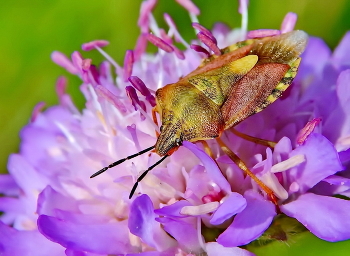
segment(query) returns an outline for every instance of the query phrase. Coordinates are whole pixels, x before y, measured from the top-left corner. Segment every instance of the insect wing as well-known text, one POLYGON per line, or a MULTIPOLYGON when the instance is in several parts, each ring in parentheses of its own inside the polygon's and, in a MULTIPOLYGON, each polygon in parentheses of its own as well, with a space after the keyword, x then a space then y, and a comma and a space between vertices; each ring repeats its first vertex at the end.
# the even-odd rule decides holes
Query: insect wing
POLYGON ((257 64, 251 71, 235 84, 228 98, 223 105, 221 110, 225 123, 225 130, 237 124, 249 116, 262 110, 281 96, 282 92, 288 88, 296 74, 300 61, 299 55, 302 53, 306 45, 307 39, 306 33, 302 31, 292 31, 292 32, 269 38, 265 38, 254 43, 252 47, 251 53, 257 55, 259 59, 257 64))
POLYGON ((255 55, 249 55, 244 57, 237 60, 231 62, 221 67, 214 69, 203 74, 199 74, 189 78, 189 83, 193 85, 202 92, 210 99, 216 103, 216 104, 221 106, 224 102, 235 83, 248 73, 254 67, 258 60, 258 57, 255 55))

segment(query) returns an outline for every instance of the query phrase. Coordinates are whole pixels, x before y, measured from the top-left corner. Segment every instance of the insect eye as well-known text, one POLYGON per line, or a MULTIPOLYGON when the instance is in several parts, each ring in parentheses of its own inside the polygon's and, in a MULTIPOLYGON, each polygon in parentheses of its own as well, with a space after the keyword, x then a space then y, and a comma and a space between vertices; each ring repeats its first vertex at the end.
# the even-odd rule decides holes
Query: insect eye
POLYGON ((161 125, 159 129, 160 129, 160 131, 161 133, 163 129, 163 125, 161 125))
POLYGON ((181 146, 182 144, 182 140, 180 138, 176 138, 175 142, 176 146, 181 146))

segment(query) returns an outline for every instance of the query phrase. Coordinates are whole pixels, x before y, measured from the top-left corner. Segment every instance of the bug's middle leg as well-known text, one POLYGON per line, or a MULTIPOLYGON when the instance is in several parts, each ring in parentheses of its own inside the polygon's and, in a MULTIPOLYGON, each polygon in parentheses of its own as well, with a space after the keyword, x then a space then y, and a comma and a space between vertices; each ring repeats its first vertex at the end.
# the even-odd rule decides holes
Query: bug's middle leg
POLYGON ((244 173, 253 179, 268 196, 275 205, 277 205, 277 198, 272 190, 259 179, 255 174, 250 171, 246 165, 234 152, 230 150, 227 146, 220 138, 216 138, 216 139, 220 146, 223 151, 244 173))
POLYGON ((230 131, 234 134, 248 141, 272 148, 274 148, 277 143, 272 141, 267 140, 255 137, 245 134, 233 128, 231 128, 230 131))

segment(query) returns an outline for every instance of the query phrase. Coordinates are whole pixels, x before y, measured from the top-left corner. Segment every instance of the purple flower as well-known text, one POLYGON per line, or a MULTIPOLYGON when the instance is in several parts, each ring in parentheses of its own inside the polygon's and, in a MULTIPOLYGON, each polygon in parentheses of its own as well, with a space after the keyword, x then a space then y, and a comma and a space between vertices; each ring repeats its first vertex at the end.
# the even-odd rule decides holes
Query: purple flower
POLYGON ((350 66, 348 61, 350 49, 350 32, 345 36, 333 54, 320 38, 311 38, 303 55, 299 73, 291 87, 282 98, 263 111, 247 119, 234 128, 249 135, 278 142, 273 150, 244 140, 227 130, 222 140, 246 162, 248 166, 278 197, 278 206, 274 205, 254 182, 241 171, 219 148, 215 141, 208 141, 214 157, 209 157, 201 145, 187 142, 146 175, 139 184, 132 199, 128 199, 131 188, 142 172, 159 160, 159 156, 152 152, 124 161, 97 178, 90 179, 91 174, 115 161, 134 154, 154 145, 160 128, 153 121, 151 111, 156 104, 154 95, 156 90, 185 76, 199 65, 202 58, 212 53, 220 55, 219 49, 243 39, 277 35, 293 30, 297 15, 289 13, 283 22, 280 30, 260 30, 247 32, 247 1, 239 1, 243 27, 232 31, 222 24, 217 24, 211 32, 198 23, 199 9, 189 0, 176 1, 189 11, 198 39, 190 44, 182 38, 170 16, 165 14, 165 19, 170 28, 168 32, 158 27, 151 13, 157 1, 147 0, 142 3, 139 24, 142 32, 134 50, 127 51, 122 67, 102 49, 108 41, 98 40, 82 45, 84 51, 97 50, 108 60, 96 66, 77 51, 69 58, 58 52, 52 54, 53 61, 82 79, 81 90, 86 99, 86 107, 79 112, 66 92, 67 80, 59 77, 56 88, 60 104, 42 112, 43 103, 39 103, 33 111, 31 121, 21 132, 22 143, 18 154, 11 155, 8 164, 9 174, 0 176, 1 210, 4 214, 0 216, 0 255, 24 255, 26 251, 34 255, 178 255, 254 255, 238 247, 247 244, 261 236, 277 215, 282 213, 296 219, 314 234, 327 242, 350 239, 350 201, 339 199, 335 195, 350 196, 350 111, 348 106, 350 101, 350 66), (145 52, 147 41, 159 47, 158 53, 152 55, 145 52), (187 49, 181 52, 178 47, 178 41, 187 49), (220 230, 218 235, 213 230, 220 230))

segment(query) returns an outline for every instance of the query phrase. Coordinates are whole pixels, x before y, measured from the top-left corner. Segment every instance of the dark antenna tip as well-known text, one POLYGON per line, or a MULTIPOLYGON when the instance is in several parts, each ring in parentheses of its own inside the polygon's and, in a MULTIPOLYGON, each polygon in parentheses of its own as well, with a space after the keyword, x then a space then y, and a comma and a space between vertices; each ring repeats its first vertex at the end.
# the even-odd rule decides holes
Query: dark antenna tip
POLYGON ((129 195, 129 199, 131 199, 136 190, 136 189, 138 186, 138 182, 134 182, 136 183, 134 184, 129 195))
POLYGON ((165 160, 169 155, 166 155, 164 156, 154 164, 151 166, 140 175, 134 184, 129 195, 129 199, 131 199, 135 192, 137 187, 138 187, 139 181, 140 183, 143 179, 148 173, 150 171, 155 167, 165 160))
POLYGON ((105 167, 103 168, 92 175, 91 174, 90 178, 93 178, 101 174, 107 170, 108 168, 109 167, 105 167))

